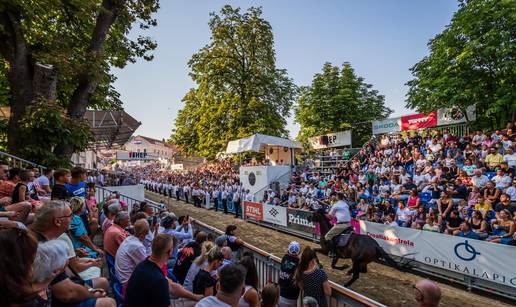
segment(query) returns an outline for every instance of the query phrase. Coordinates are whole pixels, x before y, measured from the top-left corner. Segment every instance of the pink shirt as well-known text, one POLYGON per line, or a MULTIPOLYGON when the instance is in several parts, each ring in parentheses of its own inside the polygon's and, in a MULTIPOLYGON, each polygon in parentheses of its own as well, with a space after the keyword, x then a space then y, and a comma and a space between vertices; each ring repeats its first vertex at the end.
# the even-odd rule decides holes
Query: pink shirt
POLYGON ((121 244, 129 235, 123 228, 116 224, 112 224, 107 230, 104 234, 104 239, 103 239, 105 251, 114 257, 115 257, 118 249, 121 244))
POLYGON ((110 218, 105 218, 104 222, 102 224, 102 230, 105 234, 107 230, 111 225, 113 225, 113 220, 109 219, 110 218))

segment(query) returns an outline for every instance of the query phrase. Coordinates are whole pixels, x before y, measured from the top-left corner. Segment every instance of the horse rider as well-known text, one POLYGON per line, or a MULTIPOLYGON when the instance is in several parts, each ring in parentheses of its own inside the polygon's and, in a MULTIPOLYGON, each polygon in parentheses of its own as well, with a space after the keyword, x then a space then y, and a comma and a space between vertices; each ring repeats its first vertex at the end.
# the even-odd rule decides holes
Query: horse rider
POLYGON ((331 208, 328 215, 334 216, 337 222, 328 232, 325 236, 327 243, 330 248, 329 253, 330 256, 334 256, 337 254, 335 245, 333 239, 351 227, 351 216, 349 206, 344 199, 344 194, 340 192, 337 195, 337 201, 331 208))

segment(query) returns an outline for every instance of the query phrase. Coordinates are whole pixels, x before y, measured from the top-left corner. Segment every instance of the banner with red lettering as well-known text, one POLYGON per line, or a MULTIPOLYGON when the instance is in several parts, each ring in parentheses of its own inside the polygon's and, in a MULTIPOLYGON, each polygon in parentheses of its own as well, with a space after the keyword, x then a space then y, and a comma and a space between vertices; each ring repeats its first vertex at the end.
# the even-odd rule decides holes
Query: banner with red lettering
POLYGON ((401 130, 414 130, 424 128, 429 128, 437 126, 437 110, 428 114, 415 114, 401 117, 401 130))
POLYGON ((388 254, 399 256, 405 256, 427 265, 469 276, 473 278, 482 279, 516 288, 516 268, 513 264, 516 257, 516 247, 502 244, 498 244, 456 236, 401 227, 394 227, 376 223, 360 221, 360 233, 373 237, 388 254))
POLYGON ((249 218, 259 221, 263 221, 263 206, 261 203, 257 202, 244 201, 244 216, 246 219, 249 218))

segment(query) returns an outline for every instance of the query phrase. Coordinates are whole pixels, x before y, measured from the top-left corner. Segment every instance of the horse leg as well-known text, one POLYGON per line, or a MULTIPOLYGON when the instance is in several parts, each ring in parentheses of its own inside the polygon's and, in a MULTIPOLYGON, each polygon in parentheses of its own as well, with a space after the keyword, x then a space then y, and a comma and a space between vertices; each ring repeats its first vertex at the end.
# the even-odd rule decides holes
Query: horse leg
POLYGON ((360 273, 367 273, 367 263, 363 264, 361 264, 360 267, 360 273))
POLYGON ((353 262, 352 273, 353 273, 352 278, 343 286, 347 287, 351 286, 359 277, 360 271, 360 266, 358 262, 353 262))
POLYGON ((336 266, 337 263, 340 258, 338 257, 334 257, 333 259, 332 257, 331 267, 334 269, 340 270, 344 270, 344 269, 349 267, 350 266, 345 264, 341 266, 336 266))

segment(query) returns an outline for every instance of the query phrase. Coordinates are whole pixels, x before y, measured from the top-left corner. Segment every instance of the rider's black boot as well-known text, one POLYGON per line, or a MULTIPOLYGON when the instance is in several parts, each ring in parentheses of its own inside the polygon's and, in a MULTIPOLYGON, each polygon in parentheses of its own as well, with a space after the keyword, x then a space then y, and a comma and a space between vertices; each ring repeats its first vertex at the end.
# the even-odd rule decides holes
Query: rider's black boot
POLYGON ((330 241, 327 241, 328 251, 329 249, 328 255, 330 258, 334 258, 337 257, 337 251, 334 243, 330 241))

